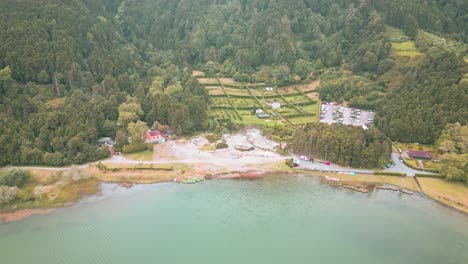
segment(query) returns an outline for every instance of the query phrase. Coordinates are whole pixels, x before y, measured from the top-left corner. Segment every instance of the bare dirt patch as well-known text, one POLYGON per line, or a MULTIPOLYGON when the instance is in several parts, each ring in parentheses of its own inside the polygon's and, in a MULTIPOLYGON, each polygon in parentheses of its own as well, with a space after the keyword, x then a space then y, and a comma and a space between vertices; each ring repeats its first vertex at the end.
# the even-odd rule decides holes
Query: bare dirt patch
POLYGON ((311 99, 314 100, 318 101, 319 97, 319 94, 314 92, 310 93, 307 93, 306 96, 311 99))
POLYGON ((174 141, 169 141, 163 144, 156 145, 154 149, 154 159, 150 161, 136 161, 117 156, 103 162, 110 165, 115 164, 158 164, 179 163, 186 164, 197 173, 211 174, 231 171, 254 170, 265 170, 265 164, 284 162, 285 157, 275 152, 279 144, 264 137, 258 129, 251 128, 235 134, 226 134, 222 136, 222 140, 228 144, 228 148, 211 151, 206 151, 203 147, 210 142, 203 136, 198 136, 193 138, 174 141), (252 151, 243 152, 236 149, 238 145, 248 147, 253 147, 252 151))
POLYGON ((198 78, 199 83, 204 84, 217 84, 218 82, 219 81, 215 78, 198 78))
POLYGON ((196 77, 199 76, 203 76, 206 74, 202 71, 198 70, 193 70, 192 72, 192 76, 196 77))
POLYGON ((302 85, 301 88, 303 92, 307 92, 316 90, 320 85, 320 79, 316 80, 308 84, 302 85))

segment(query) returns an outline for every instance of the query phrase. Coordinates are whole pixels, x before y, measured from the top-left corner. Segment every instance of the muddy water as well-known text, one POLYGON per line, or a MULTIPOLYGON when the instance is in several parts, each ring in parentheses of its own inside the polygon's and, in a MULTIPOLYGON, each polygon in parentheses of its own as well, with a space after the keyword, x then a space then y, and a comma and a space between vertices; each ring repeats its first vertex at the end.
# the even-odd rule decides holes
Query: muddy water
POLYGON ((35 216, 16 223, 0 224, 0 263, 32 263, 39 264, 70 263, 172 263, 351 263, 410 263, 415 264, 468 263, 468 217, 418 195, 410 196, 388 191, 378 191, 368 194, 357 193, 321 184, 316 178, 305 176, 274 177, 252 181, 230 180, 211 180, 195 185, 165 184, 136 186, 128 190, 114 185, 104 185, 104 195, 89 198, 71 207, 57 210, 47 216, 35 216))

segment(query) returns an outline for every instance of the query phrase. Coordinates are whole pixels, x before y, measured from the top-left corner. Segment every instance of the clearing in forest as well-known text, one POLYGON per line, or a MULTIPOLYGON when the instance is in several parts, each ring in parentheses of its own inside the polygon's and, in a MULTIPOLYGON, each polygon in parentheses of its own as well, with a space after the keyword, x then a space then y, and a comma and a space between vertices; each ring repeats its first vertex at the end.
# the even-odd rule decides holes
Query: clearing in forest
POLYGON ((413 57, 422 55, 422 53, 416 48, 415 44, 416 43, 409 38, 409 37, 404 34, 402 30, 393 27, 387 26, 386 27, 387 35, 388 35, 391 41, 391 49, 392 53, 398 56, 409 57, 413 57))

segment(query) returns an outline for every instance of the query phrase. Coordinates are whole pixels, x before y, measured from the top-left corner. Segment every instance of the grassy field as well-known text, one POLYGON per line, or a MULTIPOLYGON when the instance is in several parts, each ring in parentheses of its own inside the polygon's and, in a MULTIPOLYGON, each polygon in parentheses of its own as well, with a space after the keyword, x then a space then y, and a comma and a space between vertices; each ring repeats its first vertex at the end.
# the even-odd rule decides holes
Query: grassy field
POLYGON ((147 151, 138 152, 136 153, 124 154, 124 157, 135 160, 147 161, 148 160, 153 160, 153 151, 151 151, 147 150, 147 151))
POLYGON ((425 178, 419 177, 418 179, 420 183, 425 194, 434 199, 443 203, 457 208, 463 211, 468 213, 468 186, 461 183, 453 182, 448 181, 443 179, 429 178, 425 178))
POLYGON ((411 40, 404 34, 402 30, 388 26, 386 26, 387 35, 388 35, 391 41, 391 45, 392 47, 391 49, 392 53, 398 56, 407 57, 414 57, 422 55, 422 53, 418 51, 418 50, 415 45, 415 42, 411 40))
MULTIPOLYGON (((408 189, 416 192, 420 191, 413 177, 408 177, 385 176, 366 174, 357 174, 353 176, 349 175, 332 173, 320 172, 313 172, 314 175, 323 176, 327 176, 336 178, 340 179, 341 182, 351 184, 367 183, 372 184, 390 184, 408 189)), ((311 173, 309 170, 307 173, 311 173)))
POLYGON ((405 42, 396 43, 392 43, 392 53, 393 51, 396 55, 401 56, 413 57, 422 55, 422 53, 418 51, 415 45, 414 41, 407 41, 405 42))

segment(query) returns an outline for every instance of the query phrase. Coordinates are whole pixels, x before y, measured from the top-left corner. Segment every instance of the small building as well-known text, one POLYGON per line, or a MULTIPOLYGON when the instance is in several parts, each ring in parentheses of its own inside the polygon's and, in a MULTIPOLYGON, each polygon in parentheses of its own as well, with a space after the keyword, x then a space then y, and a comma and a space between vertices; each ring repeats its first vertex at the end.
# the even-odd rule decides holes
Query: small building
POLYGON ((431 160, 432 158, 432 154, 429 152, 417 150, 408 150, 408 154, 410 158, 415 159, 427 160, 431 160))
POLYGON ((274 101, 272 103, 271 101, 268 105, 273 109, 277 109, 281 108, 281 103, 274 101))
POLYGON ((102 137, 97 140, 97 144, 100 145, 108 145, 110 146, 115 144, 114 140, 112 138, 108 137, 102 137))
POLYGON ((164 143, 166 140, 166 138, 164 138, 159 130, 155 129, 151 129, 146 132, 146 142, 149 143, 164 143))

